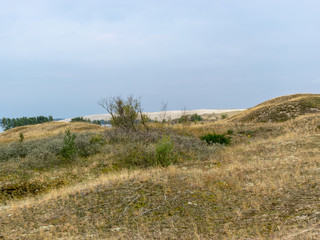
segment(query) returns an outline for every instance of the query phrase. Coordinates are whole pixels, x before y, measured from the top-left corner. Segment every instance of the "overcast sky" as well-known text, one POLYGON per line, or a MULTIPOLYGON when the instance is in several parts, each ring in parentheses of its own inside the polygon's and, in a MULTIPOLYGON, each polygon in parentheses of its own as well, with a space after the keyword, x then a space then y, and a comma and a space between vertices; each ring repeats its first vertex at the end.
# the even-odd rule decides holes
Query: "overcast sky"
POLYGON ((231 108, 247 108, 274 97, 295 93, 320 93, 320 0, 240 0, 68 0, 0 0, 0 117, 15 117, 45 115, 52 115, 56 117, 73 117, 101 113, 105 112, 97 103, 102 97, 135 95, 142 97, 142 105, 146 111, 159 111, 163 102, 168 102, 168 110, 208 108, 212 109, 231 108))

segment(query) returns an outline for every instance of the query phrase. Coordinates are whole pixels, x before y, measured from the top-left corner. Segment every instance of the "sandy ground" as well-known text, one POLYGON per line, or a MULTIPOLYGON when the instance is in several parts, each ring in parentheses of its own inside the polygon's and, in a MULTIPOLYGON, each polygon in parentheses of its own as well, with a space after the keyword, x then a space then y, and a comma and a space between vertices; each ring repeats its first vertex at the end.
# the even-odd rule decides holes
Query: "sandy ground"
MULTIPOLYGON (((246 109, 198 109, 196 110, 188 110, 184 111, 178 110, 162 112, 146 112, 146 113, 151 120, 160 120, 165 118, 166 119, 175 119, 179 118, 183 115, 190 115, 195 114, 202 115, 213 114, 211 115, 218 114, 229 113, 233 112, 237 112, 245 110, 246 109)), ((110 114, 95 114, 97 115, 93 115, 83 116, 84 119, 95 120, 110 120, 111 117, 110 114)), ((61 122, 68 122, 72 120, 70 119, 63 119, 65 120, 61 120, 61 122)))

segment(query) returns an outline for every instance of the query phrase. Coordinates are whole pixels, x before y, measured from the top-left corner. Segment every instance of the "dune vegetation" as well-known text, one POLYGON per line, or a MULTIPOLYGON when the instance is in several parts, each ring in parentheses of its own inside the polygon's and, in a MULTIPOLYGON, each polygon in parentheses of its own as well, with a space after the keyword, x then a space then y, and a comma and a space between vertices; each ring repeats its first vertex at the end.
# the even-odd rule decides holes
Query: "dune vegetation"
POLYGON ((200 121, 177 124, 149 122, 147 129, 143 128, 133 131, 117 128, 104 128, 97 125, 83 122, 67 123, 48 123, 11 129, 0 134, 0 239, 276 239, 318 239, 320 235, 320 201, 320 116, 317 95, 294 95, 272 100, 228 118, 217 121, 200 121), (308 106, 299 112, 295 108, 285 108, 288 117, 279 119, 277 114, 282 115, 282 106, 299 106, 308 106), (224 137, 229 140, 228 145, 211 142, 224 137), (272 113, 266 115, 266 108, 272 113))

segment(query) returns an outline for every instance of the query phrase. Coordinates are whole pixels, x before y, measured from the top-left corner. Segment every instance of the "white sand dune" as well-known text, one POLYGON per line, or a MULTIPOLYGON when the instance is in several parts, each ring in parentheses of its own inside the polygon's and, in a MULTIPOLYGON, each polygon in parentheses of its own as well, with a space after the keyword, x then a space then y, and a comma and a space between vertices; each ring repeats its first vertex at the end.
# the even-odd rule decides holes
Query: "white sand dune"
MULTIPOLYGON (((187 110, 185 111, 177 110, 162 112, 145 112, 150 119, 153 120, 159 119, 158 120, 165 118, 168 119, 175 119, 179 118, 183 115, 189 115, 196 114, 200 115, 209 114, 221 114, 225 113, 236 112, 246 110, 244 109, 199 109, 195 110, 187 110)), ((95 114, 97 115, 93 115, 83 116, 84 119, 87 119, 92 121, 95 120, 105 120, 107 121, 111 119, 111 118, 110 114, 95 114)), ((69 122, 72 120, 70 119, 63 119, 65 120, 60 120, 60 122, 69 122)))

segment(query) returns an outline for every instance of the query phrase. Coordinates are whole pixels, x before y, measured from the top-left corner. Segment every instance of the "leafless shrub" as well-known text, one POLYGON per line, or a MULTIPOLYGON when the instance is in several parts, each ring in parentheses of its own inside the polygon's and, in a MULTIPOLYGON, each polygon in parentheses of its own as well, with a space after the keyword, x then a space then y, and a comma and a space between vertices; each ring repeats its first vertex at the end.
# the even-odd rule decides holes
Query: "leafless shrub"
POLYGON ((98 104, 106 110, 111 116, 111 124, 115 127, 122 128, 128 131, 135 131, 138 129, 138 125, 141 124, 145 130, 149 131, 147 124, 148 119, 146 115, 142 111, 141 103, 140 99, 135 98, 132 96, 127 97, 127 99, 123 99, 120 95, 115 97, 107 98, 102 99, 98 104))

